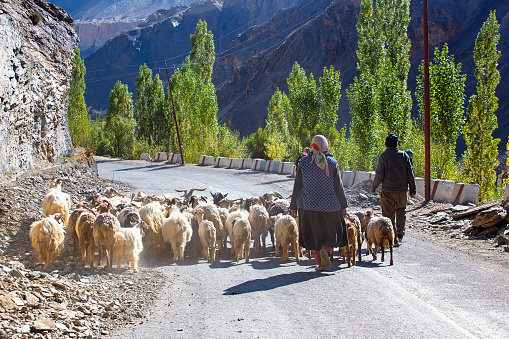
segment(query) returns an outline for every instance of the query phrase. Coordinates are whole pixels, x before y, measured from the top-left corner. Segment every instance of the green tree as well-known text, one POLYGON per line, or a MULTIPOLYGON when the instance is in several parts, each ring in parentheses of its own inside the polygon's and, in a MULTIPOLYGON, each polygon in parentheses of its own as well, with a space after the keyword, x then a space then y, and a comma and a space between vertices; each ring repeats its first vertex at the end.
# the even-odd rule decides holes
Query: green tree
POLYGON ((80 55, 80 48, 75 48, 74 64, 74 68, 72 72, 72 77, 70 85, 68 115, 68 122, 71 138, 75 146, 87 147, 91 148, 94 146, 90 139, 90 132, 91 120, 87 112, 84 95, 86 87, 84 78, 86 73, 86 68, 83 60, 80 55))
MULTIPOLYGON (((437 168, 437 172, 431 174, 432 176, 439 179, 451 178, 456 170, 455 165, 455 158, 456 142, 464 124, 464 112, 463 107, 465 95, 464 94, 466 75, 461 75, 461 63, 455 64, 453 55, 449 55, 448 47, 446 43, 442 49, 436 48, 434 52, 434 61, 429 65, 430 111, 431 136, 437 147, 438 153, 438 158, 431 160, 437 164, 431 167, 437 168)), ((421 63, 419 75, 417 79, 417 88, 416 95, 421 115, 422 120, 424 116, 424 63, 421 63)))
POLYGON ((268 115, 266 121, 266 126, 265 130, 267 134, 267 142, 265 145, 266 153, 269 158, 274 160, 281 161, 288 159, 292 153, 290 149, 292 144, 289 131, 287 117, 291 109, 289 100, 285 93, 281 92, 278 88, 270 100, 268 107, 268 115))
POLYGON ((497 147, 500 140, 492 137, 493 131, 498 127, 497 118, 495 114, 498 107, 498 99, 494 93, 500 80, 500 75, 497 68, 499 59, 501 55, 497 48, 500 37, 498 24, 494 10, 483 25, 476 39, 474 50, 475 74, 477 81, 477 93, 470 97, 466 118, 466 123, 464 133, 467 148, 464 155, 465 165, 465 175, 467 180, 476 182, 481 186, 480 197, 481 201, 486 201, 493 195, 496 178, 495 169, 498 165, 497 154, 497 147))
POLYGON ((135 82, 136 90, 135 116, 137 123, 137 138, 146 140, 150 146, 153 144, 153 139, 155 128, 154 112, 150 111, 149 106, 152 100, 149 88, 152 86, 152 70, 145 64, 140 67, 138 75, 135 82))
POLYGON ((104 129, 106 136, 109 140, 112 148, 114 156, 124 158, 131 158, 134 144, 134 133, 136 122, 133 116, 133 110, 132 93, 129 93, 128 86, 123 84, 118 80, 110 94, 108 111, 105 116, 105 124, 104 129))
POLYGON ((331 138, 336 130, 336 126, 338 118, 337 113, 340 97, 341 99, 341 88, 340 71, 335 71, 333 65, 328 69, 324 68, 322 77, 319 80, 320 86, 319 90, 320 104, 321 102, 320 111, 319 122, 322 129, 321 133, 329 139, 331 138))
MULTIPOLYGON (((211 77, 215 56, 213 44, 213 34, 207 30, 207 22, 199 21, 195 34, 191 36, 191 55, 186 58, 181 69, 177 69, 171 79, 178 124, 186 161, 198 161, 200 154, 217 154, 217 140, 219 131, 217 117, 218 108, 215 87, 211 81, 211 77)), ((171 119, 172 115, 167 114, 165 119, 171 119)))

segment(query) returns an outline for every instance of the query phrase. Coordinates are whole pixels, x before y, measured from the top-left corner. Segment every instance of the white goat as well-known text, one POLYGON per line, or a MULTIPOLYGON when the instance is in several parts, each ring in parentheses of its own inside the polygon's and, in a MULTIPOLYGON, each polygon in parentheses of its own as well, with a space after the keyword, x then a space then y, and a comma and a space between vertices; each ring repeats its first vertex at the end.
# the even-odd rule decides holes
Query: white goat
POLYGON ((203 220, 199 225, 198 233, 199 235, 203 250, 203 255, 209 262, 215 260, 216 238, 216 230, 212 222, 207 220, 203 220))
POLYGON ((138 272, 138 268, 139 254, 143 251, 142 234, 140 227, 133 227, 131 228, 120 228, 120 230, 115 233, 115 246, 114 244, 117 269, 121 269, 124 259, 127 259, 127 263, 130 264, 131 268, 134 272, 138 272))
POLYGON ((242 218, 246 218, 247 219, 249 218, 249 214, 247 211, 239 209, 230 213, 229 213, 228 217, 226 221, 226 227, 228 235, 230 239, 231 249, 231 253, 233 254, 235 253, 234 246, 233 225, 235 220, 242 218))
POLYGON ((57 257, 62 252, 65 236, 65 230, 61 218, 61 214, 55 214, 54 216, 46 217, 31 224, 29 234, 32 246, 38 253, 39 260, 45 263, 43 268, 48 268, 52 267, 57 257))
POLYGON ((166 247, 162 236, 161 229, 163 224, 165 220, 163 214, 163 210, 161 204, 158 202, 153 202, 141 207, 138 211, 142 220, 149 226, 146 232, 145 238, 148 250, 152 250, 157 253, 161 253, 166 247))
POLYGON ((174 261, 184 261, 184 252, 187 242, 191 241, 192 233, 192 229, 187 217, 178 211, 173 211, 167 220, 165 220, 162 226, 161 232, 164 242, 170 243, 172 249, 174 254, 174 261))

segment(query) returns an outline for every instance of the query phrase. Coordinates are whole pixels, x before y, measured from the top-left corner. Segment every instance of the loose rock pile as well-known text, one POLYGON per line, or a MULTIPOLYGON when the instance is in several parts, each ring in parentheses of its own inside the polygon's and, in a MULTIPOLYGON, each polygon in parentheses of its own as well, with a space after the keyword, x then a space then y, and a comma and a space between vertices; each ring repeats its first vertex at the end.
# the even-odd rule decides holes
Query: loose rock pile
POLYGON ((164 280, 160 270, 156 268, 141 268, 138 273, 97 268, 91 270, 80 263, 80 254, 72 255, 72 244, 68 241, 52 272, 44 272, 37 258, 37 253, 31 248, 28 233, 30 224, 39 218, 43 198, 49 185, 37 174, 42 174, 46 177, 57 176, 68 177, 74 179, 63 184, 62 190, 70 194, 73 200, 78 201, 83 199, 79 192, 94 190, 102 191, 107 187, 113 187, 119 191, 128 191, 132 188, 125 184, 96 178, 97 170, 93 160, 84 158, 79 161, 71 161, 51 169, 32 172, 0 187, 0 338, 18 338, 95 337, 109 333, 111 329, 143 317, 144 310, 154 302, 159 288, 163 286, 164 280))

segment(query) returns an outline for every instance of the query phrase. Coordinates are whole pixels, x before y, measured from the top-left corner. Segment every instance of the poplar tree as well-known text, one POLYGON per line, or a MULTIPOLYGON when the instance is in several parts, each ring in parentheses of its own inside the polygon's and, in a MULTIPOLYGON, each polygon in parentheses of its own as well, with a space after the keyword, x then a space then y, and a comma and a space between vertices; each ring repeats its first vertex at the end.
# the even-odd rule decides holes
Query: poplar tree
POLYGON ((119 82, 118 80, 110 94, 109 99, 109 107, 104 119, 105 125, 104 130, 107 138, 108 138, 113 149, 113 155, 117 157, 126 158, 131 158, 134 144, 134 133, 136 122, 133 116, 133 110, 132 93, 129 93, 128 86, 119 82))
POLYGON ((87 112, 84 95, 86 87, 84 78, 86 73, 86 68, 83 60, 80 55, 80 48, 75 48, 74 64, 74 68, 72 72, 72 77, 70 85, 68 114, 68 123, 70 135, 74 145, 84 147, 90 147, 90 138, 91 120, 87 112))
POLYGON ((475 75, 477 82, 477 93, 470 97, 466 117, 466 123, 464 133, 467 148, 464 155, 466 180, 478 183, 481 187, 480 196, 481 201, 487 201, 493 193, 496 179, 495 169, 498 165, 497 154, 497 147, 500 139, 494 139, 492 133, 498 127, 497 118, 495 114, 498 107, 498 100, 495 91, 500 79, 500 75, 497 67, 501 52, 497 50, 500 37, 499 30, 499 25, 496 18, 496 12, 492 11, 477 36, 474 49, 475 75))
MULTIPOLYGON (((433 176, 438 179, 451 178, 455 173, 455 158, 456 142, 458 137, 462 130, 464 123, 464 110, 463 106, 465 98, 464 91, 465 87, 466 75, 461 74, 461 63, 455 64, 453 55, 449 55, 448 45, 446 43, 442 49, 436 48, 434 52, 434 58, 429 67, 430 109, 431 136, 435 145, 434 150, 437 154, 432 159, 433 167, 434 171, 433 176)), ((422 61, 419 71, 419 75, 417 79, 417 88, 416 95, 422 120, 424 116, 424 64, 422 61)))

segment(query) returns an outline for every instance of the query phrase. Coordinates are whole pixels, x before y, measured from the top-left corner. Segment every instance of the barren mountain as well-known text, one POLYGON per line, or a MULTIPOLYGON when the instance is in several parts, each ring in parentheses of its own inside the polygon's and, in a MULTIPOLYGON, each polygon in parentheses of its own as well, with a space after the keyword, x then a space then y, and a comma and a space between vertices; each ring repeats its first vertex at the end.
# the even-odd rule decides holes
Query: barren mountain
MULTIPOLYGON (((207 21, 209 30, 213 31, 216 47, 216 62, 213 78, 218 90, 219 120, 240 131, 241 135, 248 135, 264 124, 269 100, 276 87, 286 91, 286 79, 294 62, 298 62, 308 73, 312 72, 316 78, 321 77, 323 68, 332 65, 342 73, 343 95, 340 103, 338 128, 349 122, 346 90, 357 73, 356 66, 357 33, 355 28, 359 10, 360 0, 272 1, 253 0, 249 1, 225 0, 195 4, 181 8, 180 12, 160 13, 160 20, 155 16, 150 24, 123 33, 110 40, 98 51, 85 60, 87 67, 87 102, 95 112, 107 109, 109 92, 118 79, 129 85, 131 91, 135 91, 134 82, 139 67, 144 63, 156 71, 163 66, 166 59, 170 67, 174 64, 178 67, 190 49, 189 37, 199 19, 207 21)), ((503 139, 501 145, 505 145, 509 129, 509 102, 503 99, 509 96, 509 79, 506 75, 509 71, 509 2, 482 0, 468 0, 460 5, 453 0, 440 0, 429 3, 430 56, 432 57, 434 48, 448 43, 450 53, 454 54, 456 62, 462 62, 462 71, 467 74, 466 101, 475 91, 476 81, 474 75, 473 50, 476 36, 491 10, 495 10, 500 27, 501 40, 498 47, 502 52, 498 67, 502 77, 497 93, 499 100, 498 118, 499 126, 494 135, 503 139)), ((411 64, 408 86, 410 90, 414 90, 418 66, 423 58, 422 43, 422 1, 412 1, 410 13, 412 18, 408 34, 413 46, 410 52, 411 64)))

